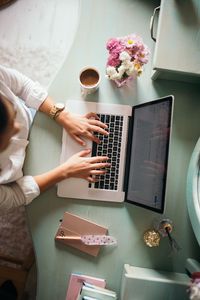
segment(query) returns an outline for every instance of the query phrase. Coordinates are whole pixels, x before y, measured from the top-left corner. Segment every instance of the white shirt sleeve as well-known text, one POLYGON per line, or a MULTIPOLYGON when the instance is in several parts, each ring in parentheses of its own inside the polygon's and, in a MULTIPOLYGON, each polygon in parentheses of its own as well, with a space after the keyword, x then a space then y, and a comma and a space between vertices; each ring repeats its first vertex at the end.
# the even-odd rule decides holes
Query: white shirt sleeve
POLYGON ((24 176, 22 177, 16 181, 17 183, 20 187, 23 192, 23 193, 25 197, 25 205, 29 204, 30 202, 40 194, 40 190, 38 185, 32 176, 24 176))
POLYGON ((30 79, 21 73, 13 69, 5 67, 1 65, 0 66, 0 80, 2 80, 13 93, 25 102, 25 103, 28 107, 33 108, 37 110, 46 98, 47 98, 48 94, 46 90, 37 82, 35 82, 30 79))
POLYGON ((11 184, 0 185, 0 215, 3 214, 10 209, 18 206, 25 205, 29 204, 32 200, 40 194, 39 188, 36 183, 32 176, 25 176, 20 179, 16 182, 10 183, 11 184))

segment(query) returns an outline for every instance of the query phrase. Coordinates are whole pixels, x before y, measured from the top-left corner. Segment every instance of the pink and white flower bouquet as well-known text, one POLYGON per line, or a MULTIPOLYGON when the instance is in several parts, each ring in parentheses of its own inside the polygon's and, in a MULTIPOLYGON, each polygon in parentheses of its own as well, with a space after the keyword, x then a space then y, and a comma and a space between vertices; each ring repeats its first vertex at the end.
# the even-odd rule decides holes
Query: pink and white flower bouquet
POLYGON ((137 77, 135 76, 140 76, 143 70, 143 65, 148 62, 149 54, 150 52, 148 48, 143 42, 140 36, 135 34, 131 34, 123 37, 113 38, 107 41, 106 47, 109 52, 106 68, 106 74, 109 79, 115 81, 118 87, 119 87, 125 84, 131 79, 137 77))

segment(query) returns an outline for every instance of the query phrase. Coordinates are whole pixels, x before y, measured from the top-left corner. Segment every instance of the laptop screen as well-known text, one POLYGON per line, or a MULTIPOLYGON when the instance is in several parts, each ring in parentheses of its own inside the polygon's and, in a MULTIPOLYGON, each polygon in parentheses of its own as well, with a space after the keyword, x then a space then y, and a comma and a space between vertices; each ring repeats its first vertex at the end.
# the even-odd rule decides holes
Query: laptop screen
POLYGON ((130 133, 129 140, 128 159, 127 164, 129 167, 128 177, 126 191, 126 201, 133 203, 158 212, 162 213, 164 209, 165 192, 166 184, 168 157, 171 122, 172 107, 173 101, 173 96, 167 96, 167 97, 133 107, 132 129, 130 133))

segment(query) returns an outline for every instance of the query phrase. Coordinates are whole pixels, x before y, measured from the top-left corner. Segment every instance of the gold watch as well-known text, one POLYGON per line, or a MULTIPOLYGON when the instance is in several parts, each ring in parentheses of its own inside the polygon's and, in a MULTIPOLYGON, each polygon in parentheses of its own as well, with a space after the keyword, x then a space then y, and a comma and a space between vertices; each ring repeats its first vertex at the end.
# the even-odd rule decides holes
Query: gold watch
POLYGON ((55 120, 59 115, 65 108, 65 105, 62 103, 55 103, 50 110, 49 115, 51 118, 55 120))

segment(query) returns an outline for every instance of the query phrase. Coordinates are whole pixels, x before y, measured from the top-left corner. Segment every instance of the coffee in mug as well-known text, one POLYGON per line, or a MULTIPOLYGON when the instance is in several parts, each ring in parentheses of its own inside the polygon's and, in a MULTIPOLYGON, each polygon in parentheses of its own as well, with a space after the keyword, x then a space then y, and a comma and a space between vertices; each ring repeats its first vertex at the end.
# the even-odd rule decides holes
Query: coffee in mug
POLYGON ((79 81, 81 86, 82 94, 85 95, 90 94, 94 92, 98 89, 100 81, 100 75, 97 69, 93 67, 85 67, 85 68, 81 70, 79 77, 79 81))

